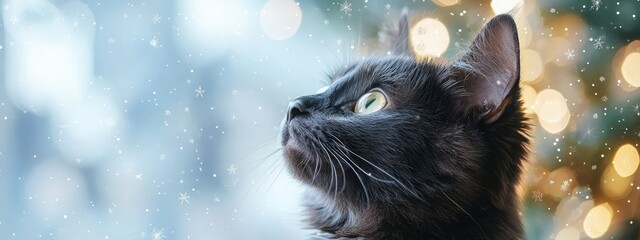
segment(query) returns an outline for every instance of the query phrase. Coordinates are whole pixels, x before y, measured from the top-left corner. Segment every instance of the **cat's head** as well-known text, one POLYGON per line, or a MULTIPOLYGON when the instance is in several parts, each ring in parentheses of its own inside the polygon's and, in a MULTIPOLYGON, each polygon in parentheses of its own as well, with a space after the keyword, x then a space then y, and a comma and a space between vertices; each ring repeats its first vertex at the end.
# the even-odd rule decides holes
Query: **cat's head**
POLYGON ((521 110, 519 83, 520 68, 518 38, 514 21, 509 15, 498 15, 488 22, 463 56, 451 63, 440 60, 418 60, 411 53, 407 37, 408 23, 405 17, 401 22, 399 53, 391 56, 369 57, 352 64, 335 75, 332 84, 323 92, 296 98, 290 104, 281 132, 281 142, 288 167, 295 177, 330 199, 352 206, 362 206, 370 204, 404 204, 415 203, 428 204, 443 211, 459 211, 451 204, 452 198, 464 205, 492 194, 505 194, 518 179, 522 158, 526 150, 528 126, 521 110))

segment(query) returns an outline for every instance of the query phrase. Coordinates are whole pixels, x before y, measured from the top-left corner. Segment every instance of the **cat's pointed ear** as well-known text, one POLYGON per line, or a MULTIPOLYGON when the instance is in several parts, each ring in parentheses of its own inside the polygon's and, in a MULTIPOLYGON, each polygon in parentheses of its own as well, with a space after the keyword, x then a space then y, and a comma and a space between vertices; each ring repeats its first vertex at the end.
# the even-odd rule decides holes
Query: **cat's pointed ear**
POLYGON ((408 9, 404 8, 402 12, 397 26, 385 24, 378 33, 378 37, 380 42, 385 48, 385 50, 391 52, 396 55, 406 55, 410 56, 415 57, 411 47, 409 36, 410 30, 408 13, 408 9))
POLYGON ((394 53, 401 55, 412 55, 413 57, 413 52, 410 46, 409 32, 410 30, 408 14, 408 9, 404 8, 402 11, 399 23, 399 27, 397 39, 394 48, 394 53))
POLYGON ((456 80, 460 81, 467 93, 463 98, 460 110, 479 121, 490 124, 499 119, 507 106, 512 101, 519 101, 512 96, 519 86, 520 69, 519 44, 515 20, 509 15, 503 14, 495 17, 488 22, 477 36, 466 53, 452 65, 456 80))

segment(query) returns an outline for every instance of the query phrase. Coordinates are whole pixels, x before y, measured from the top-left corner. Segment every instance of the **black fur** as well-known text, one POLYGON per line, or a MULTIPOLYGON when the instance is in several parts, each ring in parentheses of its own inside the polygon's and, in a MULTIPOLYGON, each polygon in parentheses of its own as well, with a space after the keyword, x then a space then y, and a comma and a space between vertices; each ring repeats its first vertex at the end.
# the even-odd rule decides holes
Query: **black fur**
POLYGON ((333 83, 324 93, 300 97, 291 103, 289 113, 282 127, 281 142, 288 167, 295 177, 309 186, 307 205, 310 225, 330 238, 411 239, 523 239, 523 229, 519 212, 519 200, 515 190, 527 150, 529 126, 521 110, 519 82, 519 50, 515 23, 509 15, 500 15, 491 20, 483 29, 464 56, 450 64, 442 60, 418 60, 410 54, 367 58, 354 64, 337 74, 333 83), (389 104, 380 111, 367 114, 357 114, 353 112, 354 101, 375 87, 386 94, 389 104))

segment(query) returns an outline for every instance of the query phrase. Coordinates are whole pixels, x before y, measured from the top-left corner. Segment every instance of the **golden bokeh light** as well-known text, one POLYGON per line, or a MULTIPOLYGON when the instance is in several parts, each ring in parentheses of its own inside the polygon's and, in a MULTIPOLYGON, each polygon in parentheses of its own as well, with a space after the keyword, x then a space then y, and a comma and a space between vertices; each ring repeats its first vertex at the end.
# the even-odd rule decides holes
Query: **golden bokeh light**
MULTIPOLYGON (((622 73, 622 66, 624 61, 628 55, 635 52, 634 46, 636 48, 640 47, 640 41, 637 40, 632 42, 628 45, 620 48, 616 51, 611 61, 611 69, 613 73, 613 78, 620 80, 626 79, 622 73)), ((623 84, 617 84, 616 81, 611 81, 612 86, 619 87, 625 92, 633 92, 639 87, 635 87, 625 80, 623 84)))
POLYGON ((432 0, 432 2, 442 7, 446 7, 454 5, 459 3, 459 0, 432 0))
POLYGON ((567 227, 563 229, 556 235, 556 236, 555 240, 579 240, 580 238, 580 231, 573 227, 567 227))
POLYGON ((523 0, 492 0, 490 5, 496 15, 498 14, 505 13, 509 12, 515 9, 519 6, 522 6, 523 2, 523 0))
POLYGON ((410 38, 414 52, 420 57, 437 57, 446 51, 450 41, 449 34, 445 25, 436 19, 428 18, 424 18, 412 27, 411 31, 410 38))
POLYGON ((541 56, 536 51, 529 49, 523 49, 521 52, 521 78, 523 82, 530 82, 536 80, 543 73, 544 67, 541 56))
POLYGON ((528 85, 522 85, 521 88, 521 94, 524 105, 524 109, 525 113, 529 114, 534 113, 534 107, 537 94, 536 90, 532 87, 528 85))
POLYGON ((631 185, 630 185, 633 180, 633 176, 623 177, 619 175, 613 166, 613 164, 609 164, 604 171, 601 177, 600 184, 603 194, 609 198, 615 200, 623 198, 627 196, 631 190, 631 185))
POLYGON ((640 87, 640 53, 634 52, 625 57, 621 67, 621 71, 624 78, 628 83, 634 87, 640 87))
POLYGON ((551 133, 557 133, 565 129, 569 122, 570 118, 570 114, 564 96, 556 90, 550 89, 545 89, 537 94, 535 102, 533 107, 543 128, 551 133))
POLYGON ((269 0, 263 7, 260 12, 260 25, 263 31, 271 38, 275 40, 283 40, 288 38, 295 34, 300 26, 302 17, 301 9, 294 1, 288 0, 269 0))
POLYGON ((554 134, 558 133, 564 130, 568 125, 569 124, 571 115, 570 114, 566 114, 563 118, 556 122, 548 122, 543 119, 539 118, 538 117, 541 126, 548 132, 554 134))
POLYGON ((591 238, 598 238, 605 234, 609 227, 611 223, 612 217, 613 212, 610 206, 606 203, 597 206, 591 209, 587 214, 583 223, 584 232, 591 238))
POLYGON ((537 115, 544 120, 548 122, 556 122, 563 118, 568 112, 568 108, 564 96, 559 91, 552 89, 545 89, 538 93, 536 98, 534 108, 537 115))
MULTIPOLYGON (((629 144, 624 144, 626 145, 621 146, 616 153, 612 164, 617 173, 622 177, 627 177, 633 175, 636 171, 640 162, 640 157, 637 151, 633 145, 629 144)), ((637 66, 640 67, 640 65, 637 66)))

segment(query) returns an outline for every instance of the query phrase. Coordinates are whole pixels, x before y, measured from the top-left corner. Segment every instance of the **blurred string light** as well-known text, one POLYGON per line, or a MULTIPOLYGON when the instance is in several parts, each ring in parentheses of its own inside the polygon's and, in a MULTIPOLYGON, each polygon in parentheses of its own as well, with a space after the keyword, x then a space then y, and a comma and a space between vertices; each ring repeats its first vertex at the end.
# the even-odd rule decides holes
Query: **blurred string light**
POLYGON ((610 225, 613 216, 613 212, 611 208, 607 203, 603 203, 591 209, 587 214, 583 224, 584 231, 588 237, 593 238, 598 238, 604 235, 607 231, 610 225))
POLYGON ((640 161, 638 153, 634 146, 629 144, 625 144, 618 149, 610 165, 607 166, 601 177, 601 184, 604 194, 610 199, 620 199, 626 197, 630 192, 632 188, 632 184, 636 170, 640 161))
POLYGON ((459 0, 432 0, 432 2, 442 7, 446 7, 454 5, 459 3, 459 0))
POLYGON ((633 180, 633 176, 629 176, 625 177, 619 175, 616 171, 613 165, 608 165, 602 174, 600 184, 601 189, 603 194, 609 199, 616 200, 621 199, 628 195, 631 190, 631 184, 633 180))
POLYGON ((431 18, 423 18, 412 27, 410 33, 410 39, 414 52, 420 57, 426 58, 431 57, 437 57, 446 51, 450 40, 448 31, 444 24, 438 20, 431 18))
POLYGON ((637 151, 633 145, 629 144, 625 144, 619 148, 615 155, 614 159, 612 163, 616 171, 620 176, 624 177, 628 177, 632 175, 637 171, 638 165, 640 161, 640 158, 637 151))
POLYGON ((495 14, 505 13, 509 12, 514 9, 515 9, 523 4, 523 0, 493 0, 490 5, 493 10, 495 14))
POLYGON ((263 31, 271 38, 275 40, 283 40, 288 38, 295 34, 300 26, 302 18, 302 13, 300 8, 296 2, 289 0, 269 0, 262 8, 260 12, 260 25, 263 31))
POLYGON ((631 41, 628 45, 619 48, 615 54, 611 63, 611 67, 613 71, 615 79, 623 80, 627 84, 622 84, 618 83, 617 86, 621 87, 625 92, 634 92, 640 85, 640 78, 638 74, 640 70, 637 66, 640 66, 640 61, 638 53, 638 49, 640 49, 640 39, 631 41))
POLYGON ((569 122, 570 118, 570 113, 566 103, 565 97, 559 91, 552 89, 545 89, 537 94, 534 106, 534 110, 538 117, 540 123, 544 129, 551 133, 557 133, 565 129, 569 122))
POLYGON ((628 83, 634 87, 640 87, 640 53, 634 52, 627 55, 624 60, 621 67, 622 74, 624 78, 628 83))

